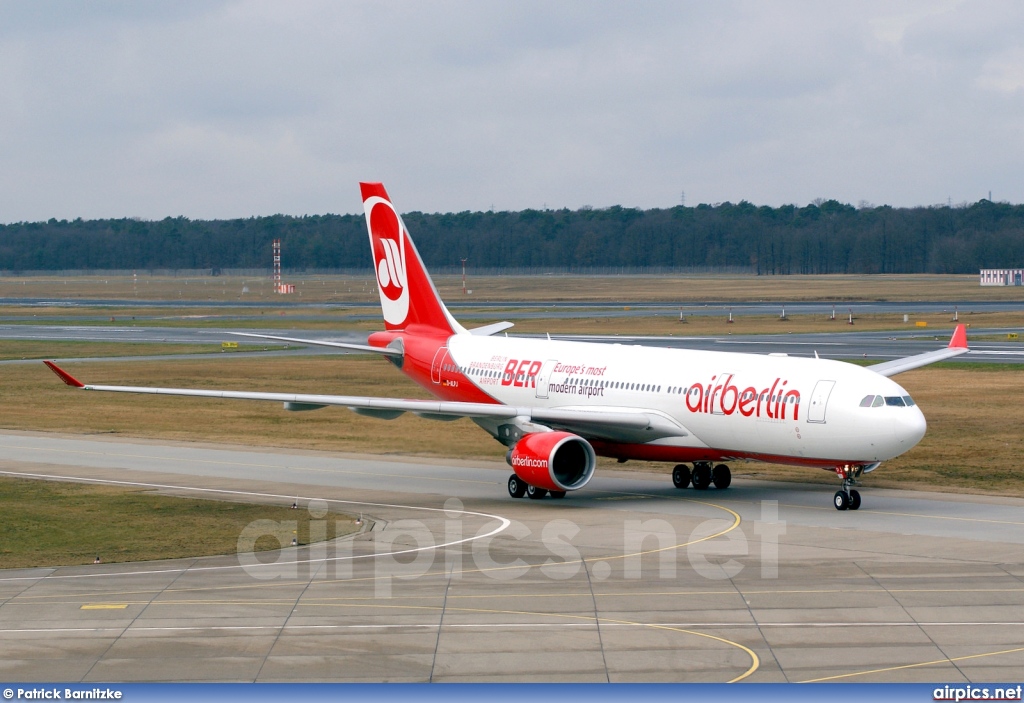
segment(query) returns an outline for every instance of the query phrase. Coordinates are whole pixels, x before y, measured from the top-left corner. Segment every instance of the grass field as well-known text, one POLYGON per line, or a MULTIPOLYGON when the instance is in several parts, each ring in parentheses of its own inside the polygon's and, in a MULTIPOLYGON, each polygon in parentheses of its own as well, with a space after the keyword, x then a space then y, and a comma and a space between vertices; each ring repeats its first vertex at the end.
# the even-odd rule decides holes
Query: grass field
MULTIPOLYGON (((310 543, 310 511, 271 506, 163 496, 137 490, 87 484, 8 478, 0 478, 0 569, 83 564, 92 564, 97 556, 104 562, 126 562, 235 553, 242 530, 254 520, 270 520, 280 523, 280 529, 255 540, 255 551, 273 550, 290 544, 294 536, 300 545, 310 543), (297 522, 296 531, 292 531, 289 521, 297 522)), ((328 540, 359 530, 351 516, 332 514, 325 519, 328 540)))
MULTIPOLYGON (((343 409, 328 408, 313 412, 287 413, 276 403, 89 393, 68 389, 41 364, 5 368, 2 383, 6 410, 0 418, 0 428, 105 434, 364 453, 466 458, 501 462, 505 449, 468 420, 441 424, 407 415, 391 422, 366 418, 343 409)), ((912 393, 929 421, 929 432, 918 447, 884 465, 865 479, 865 485, 968 491, 1024 496, 1024 471, 1020 467, 1024 438, 1020 430, 1019 398, 1024 388, 1024 367, 1013 365, 946 364, 939 364, 900 375, 897 380, 912 393)), ((428 396, 383 360, 361 356, 243 359, 224 360, 217 356, 200 360, 126 362, 116 365, 80 363, 68 366, 71 373, 90 383, 307 392, 423 398, 428 396)), ((774 479, 836 483, 828 472, 753 463, 733 465, 735 474, 774 479)), ((669 466, 629 462, 622 466, 602 459, 603 467, 668 470, 669 466)))
MULTIPOLYGON (((852 275, 776 276, 728 275, 591 276, 569 275, 525 276, 473 276, 471 270, 467 288, 473 291, 471 296, 463 296, 461 276, 434 276, 440 294, 450 303, 472 301, 559 301, 632 302, 654 301, 684 304, 723 301, 875 301, 884 300, 931 301, 1024 300, 1024 287, 980 287, 978 275, 852 275)), ((256 302, 279 304, 321 302, 375 302, 378 296, 368 256, 365 276, 317 276, 289 273, 284 280, 295 285, 296 293, 288 297, 273 293, 270 278, 139 276, 49 276, 27 277, 0 276, 0 298, 159 300, 195 301, 256 302)))

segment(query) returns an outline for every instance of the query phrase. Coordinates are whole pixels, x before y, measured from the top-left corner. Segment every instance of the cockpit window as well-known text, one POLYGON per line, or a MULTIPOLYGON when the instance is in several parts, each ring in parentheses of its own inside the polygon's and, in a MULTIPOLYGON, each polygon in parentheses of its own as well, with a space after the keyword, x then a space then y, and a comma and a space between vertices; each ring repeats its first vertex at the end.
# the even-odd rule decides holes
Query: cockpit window
POLYGON ((863 398, 860 402, 860 407, 880 407, 884 406, 897 407, 914 407, 916 404, 910 396, 891 396, 869 395, 863 398))

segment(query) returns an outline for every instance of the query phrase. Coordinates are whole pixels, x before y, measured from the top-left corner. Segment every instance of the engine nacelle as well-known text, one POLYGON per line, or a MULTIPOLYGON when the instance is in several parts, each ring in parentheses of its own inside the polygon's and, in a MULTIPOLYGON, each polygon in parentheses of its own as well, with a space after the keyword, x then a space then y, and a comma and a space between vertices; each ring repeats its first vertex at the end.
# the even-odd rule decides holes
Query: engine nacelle
POLYGON ((592 477, 596 466, 596 454, 591 445, 584 439, 571 433, 555 431, 526 434, 509 452, 506 459, 518 477, 528 484, 551 491, 571 491, 584 487, 592 477))

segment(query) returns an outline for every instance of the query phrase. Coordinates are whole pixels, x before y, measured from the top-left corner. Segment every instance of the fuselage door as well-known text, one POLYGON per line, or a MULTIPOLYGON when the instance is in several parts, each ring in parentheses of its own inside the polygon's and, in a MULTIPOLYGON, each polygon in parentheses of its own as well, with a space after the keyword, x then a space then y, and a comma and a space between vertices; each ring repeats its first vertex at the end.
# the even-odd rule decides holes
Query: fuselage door
POLYGON ((825 417, 828 400, 836 381, 828 380, 820 380, 816 384, 812 393, 807 418, 807 423, 819 423, 824 424, 826 421, 825 417))
POLYGON ((536 397, 540 399, 544 399, 548 398, 548 390, 550 382, 551 372, 558 360, 546 360, 537 375, 536 380, 536 397))
POLYGON ((448 356, 448 351, 447 344, 437 350, 434 357, 431 369, 431 379, 434 384, 440 384, 444 364, 447 362, 448 356))

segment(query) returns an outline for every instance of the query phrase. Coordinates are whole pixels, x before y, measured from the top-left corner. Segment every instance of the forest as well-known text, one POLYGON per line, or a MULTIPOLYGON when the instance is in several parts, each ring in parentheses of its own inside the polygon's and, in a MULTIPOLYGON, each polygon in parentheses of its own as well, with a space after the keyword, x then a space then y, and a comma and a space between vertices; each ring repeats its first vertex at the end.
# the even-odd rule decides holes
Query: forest
MULTIPOLYGON (((864 205, 859 208, 830 199, 803 206, 760 207, 746 202, 644 210, 624 207, 431 214, 411 212, 402 216, 427 266, 439 269, 457 267, 461 258, 469 259, 474 269, 559 271, 616 268, 632 270, 737 269, 761 275, 852 273, 976 273, 980 267, 1024 267, 1024 206, 981 200, 973 204, 903 208, 864 205)), ((192 220, 181 217, 150 221, 137 218, 34 222, 0 225, 0 269, 6 276, 25 271, 95 270, 262 269, 270 268, 272 239, 281 238, 286 270, 365 270, 369 265, 367 235, 362 215, 329 215, 277 216, 224 220, 192 220)))

